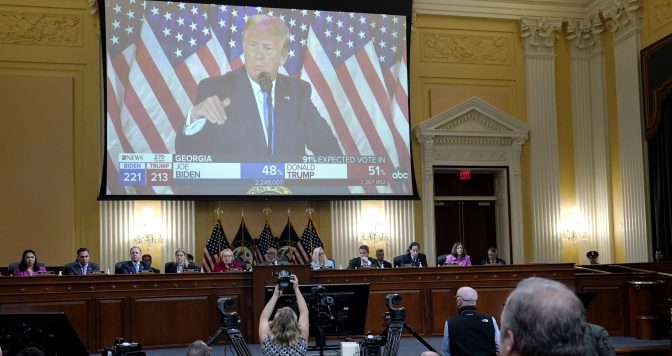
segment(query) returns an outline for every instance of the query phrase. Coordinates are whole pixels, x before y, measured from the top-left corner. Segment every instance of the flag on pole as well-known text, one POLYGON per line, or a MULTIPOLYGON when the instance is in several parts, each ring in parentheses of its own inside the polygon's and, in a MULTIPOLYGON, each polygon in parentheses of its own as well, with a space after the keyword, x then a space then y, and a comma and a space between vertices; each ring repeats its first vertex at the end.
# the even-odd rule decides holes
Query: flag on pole
POLYGON ((244 262, 246 268, 252 265, 254 260, 253 251, 255 248, 253 239, 248 230, 245 223, 244 218, 242 218, 239 228, 232 242, 232 248, 233 250, 234 258, 244 262))
POLYGON ((218 219, 204 248, 203 261, 203 270, 206 272, 210 272, 214 271, 214 265, 221 260, 219 255, 222 250, 230 247, 221 225, 221 221, 218 219))
POLYGON ((294 260, 295 249, 297 244, 299 240, 299 237, 294 228, 289 217, 287 223, 283 229, 282 233, 277 237, 277 243, 280 247, 279 252, 279 256, 286 258, 288 262, 292 264, 296 264, 294 260))
POLYGON ((266 255, 268 248, 273 247, 277 248, 277 244, 275 242, 271 228, 267 219, 266 221, 259 238, 256 241, 255 256, 254 260, 255 264, 259 264, 267 261, 266 255))
POLYGON ((311 259, 311 255, 314 248, 324 246, 315 227, 313 223, 312 218, 309 218, 308 224, 307 224, 297 245, 294 254, 294 258, 295 264, 305 264, 310 263, 311 259))

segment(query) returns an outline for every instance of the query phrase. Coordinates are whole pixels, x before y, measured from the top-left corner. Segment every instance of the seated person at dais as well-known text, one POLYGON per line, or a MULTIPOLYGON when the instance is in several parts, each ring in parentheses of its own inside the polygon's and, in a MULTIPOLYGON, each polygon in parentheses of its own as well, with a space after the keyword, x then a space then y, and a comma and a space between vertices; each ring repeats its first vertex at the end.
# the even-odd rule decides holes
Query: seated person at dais
POLYGON ((215 264, 214 268, 214 272, 240 271, 242 271, 244 268, 243 264, 239 261, 234 259, 234 255, 232 250, 227 248, 220 252, 220 261, 215 264))
POLYGON ((276 265, 288 265, 289 263, 285 257, 283 256, 279 256, 278 249, 275 247, 271 246, 270 248, 269 246, 265 255, 265 261, 259 264, 259 265, 263 266, 276 265))
POLYGON ((401 261, 401 265, 404 266, 427 267, 428 266, 427 262, 426 255, 419 252, 420 247, 420 243, 413 241, 409 246, 408 252, 402 256, 401 261))
POLYGON ((130 250, 130 261, 124 261, 121 265, 119 269, 119 274, 133 274, 150 271, 149 266, 145 262, 141 261, 140 257, 142 253, 141 249, 137 246, 133 246, 130 250))
POLYGON ((325 253, 322 247, 317 247, 312 251, 311 269, 315 270, 319 269, 328 268, 335 268, 334 261, 327 258, 325 253))
POLYGON ((461 242, 455 242, 451 251, 451 253, 447 256, 445 264, 447 265, 468 266, 472 266, 469 254, 468 255, 464 246, 461 242))
POLYGON ((352 258, 349 262, 348 269, 368 268, 372 267, 372 263, 369 257, 369 247, 366 245, 361 245, 359 248, 359 257, 352 258))
POLYGON ((100 270, 98 265, 89 261, 90 255, 88 248, 82 247, 77 250, 77 260, 72 263, 66 264, 63 269, 63 275, 87 275, 92 272, 95 272, 100 270))
POLYGON ((37 262, 37 258, 36 253, 32 250, 28 249, 23 252, 22 255, 21 261, 17 267, 12 271, 12 275, 20 277, 29 276, 33 276, 37 275, 41 273, 46 273, 46 269, 44 265, 37 262))
POLYGON ((498 257, 497 255, 498 251, 495 247, 489 247, 487 251, 487 258, 482 260, 480 265, 487 265, 498 264, 502 265, 506 264, 505 260, 498 257))
POLYGON ((376 268, 392 268, 392 264, 384 259, 384 249, 380 248, 376 250, 376 259, 372 261, 372 266, 376 268))
POLYGON ((175 261, 172 261, 165 264, 165 273, 181 273, 187 270, 193 270, 198 269, 194 262, 189 262, 187 259, 187 254, 184 248, 178 248, 175 253, 175 261))
POLYGON ((588 259, 590 264, 599 264, 598 260, 599 254, 598 252, 593 250, 594 251, 591 251, 587 252, 586 256, 588 259))
POLYGON ((160 270, 151 266, 152 262, 152 256, 148 254, 144 254, 142 257, 142 261, 148 266, 148 271, 152 272, 153 273, 160 273, 160 270))

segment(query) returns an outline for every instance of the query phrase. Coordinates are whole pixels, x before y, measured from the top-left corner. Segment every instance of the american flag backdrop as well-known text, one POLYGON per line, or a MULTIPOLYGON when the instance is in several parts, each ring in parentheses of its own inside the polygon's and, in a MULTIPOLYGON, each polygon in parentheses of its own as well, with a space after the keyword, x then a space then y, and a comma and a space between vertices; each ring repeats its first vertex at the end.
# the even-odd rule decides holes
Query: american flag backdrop
MULTIPOLYGON (((207 77, 223 74, 243 66, 241 33, 247 18, 251 15, 262 13, 280 17, 291 30, 289 58, 279 72, 308 81, 313 87, 313 102, 332 128, 345 154, 383 156, 387 161, 386 170, 400 169, 411 173, 406 40, 406 17, 338 12, 133 0, 105 0, 106 31, 107 143, 107 194, 175 194, 177 187, 125 187, 120 185, 117 170, 119 153, 175 153, 175 136, 182 128, 186 115, 195 103, 198 82, 207 77)), ((352 193, 372 193, 371 188, 383 193, 411 193, 408 183, 373 187, 350 186, 352 193)))
POLYGON ((214 271, 214 265, 220 261, 220 252, 225 249, 230 248, 228 241, 222 228, 221 221, 218 219, 204 248, 203 261, 203 270, 206 272, 210 272, 214 271))
POLYGON ((256 245, 254 260, 255 264, 263 263, 267 261, 266 256, 267 251, 269 247, 273 247, 277 248, 270 225, 269 224, 267 219, 266 221, 259 238, 255 241, 256 245))
POLYGON ((294 260, 296 264, 309 264, 312 258, 311 254, 314 248, 323 246, 322 242, 311 218, 310 217, 308 223, 305 228, 297 245, 294 252, 294 260))

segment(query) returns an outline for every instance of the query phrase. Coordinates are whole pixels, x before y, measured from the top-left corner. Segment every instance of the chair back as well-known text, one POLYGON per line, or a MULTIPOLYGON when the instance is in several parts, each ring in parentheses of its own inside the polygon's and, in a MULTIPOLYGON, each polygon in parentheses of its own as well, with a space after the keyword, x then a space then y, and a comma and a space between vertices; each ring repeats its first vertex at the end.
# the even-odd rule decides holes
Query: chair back
POLYGON ((13 274, 14 269, 15 269, 19 266, 20 262, 13 262, 9 264, 8 267, 7 275, 9 276, 13 274))
POLYGON ((114 268, 115 274, 122 274, 121 269, 122 265, 127 261, 119 261, 121 262, 116 262, 114 268))
POLYGON ((401 261, 404 255, 401 255, 394 257, 393 262, 393 267, 400 267, 401 265, 401 261))
POLYGON ((441 266, 445 264, 446 259, 449 254, 448 252, 447 254, 443 254, 438 256, 437 259, 437 266, 441 266))

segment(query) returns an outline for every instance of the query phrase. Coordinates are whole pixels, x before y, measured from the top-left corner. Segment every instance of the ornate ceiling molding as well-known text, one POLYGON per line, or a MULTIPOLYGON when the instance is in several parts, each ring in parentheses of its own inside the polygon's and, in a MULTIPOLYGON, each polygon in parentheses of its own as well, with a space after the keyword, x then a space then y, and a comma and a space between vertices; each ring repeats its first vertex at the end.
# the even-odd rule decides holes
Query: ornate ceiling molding
POLYGON ((0 10, 0 21, 3 25, 3 29, 0 33, 0 43, 7 44, 45 45, 52 46, 70 46, 72 47, 83 46, 83 31, 82 26, 83 20, 81 16, 76 14, 63 14, 35 12, 0 10))

